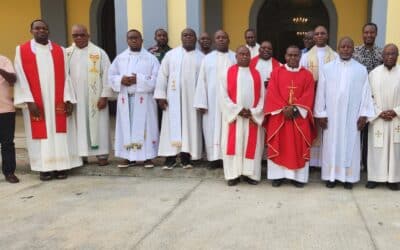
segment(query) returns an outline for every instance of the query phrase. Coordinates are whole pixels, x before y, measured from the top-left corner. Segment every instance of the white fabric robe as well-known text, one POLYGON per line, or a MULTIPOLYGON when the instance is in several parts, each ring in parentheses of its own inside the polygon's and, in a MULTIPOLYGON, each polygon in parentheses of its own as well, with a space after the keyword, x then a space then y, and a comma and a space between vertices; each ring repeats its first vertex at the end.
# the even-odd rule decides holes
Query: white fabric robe
MULTIPOLYGON (((65 170, 82 165, 82 161, 77 152, 76 127, 74 116, 67 117, 67 133, 56 133, 54 96, 55 92, 55 79, 53 61, 51 53, 51 45, 42 45, 37 43, 32 40, 33 51, 36 56, 38 71, 41 87, 42 100, 44 105, 47 133, 47 139, 32 139, 30 116, 26 103, 34 101, 29 85, 22 66, 19 45, 16 50, 15 65, 17 76, 17 81, 14 88, 14 104, 18 107, 22 108, 27 146, 31 169, 34 171, 44 172, 65 170)), ((67 63, 65 63, 66 79, 64 93, 64 101, 69 101, 72 103, 76 103, 73 87, 68 76, 67 63)))
POLYGON ((143 161, 157 157, 159 139, 159 135, 157 111, 157 106, 156 102, 153 98, 153 96, 159 64, 157 58, 146 50, 142 48, 140 52, 133 52, 127 49, 115 58, 110 67, 109 72, 109 82, 113 90, 118 93, 118 99, 116 125, 115 150, 115 155, 119 157, 133 161, 143 161), (127 149, 124 144, 124 136, 130 135, 130 129, 133 124, 133 120, 138 118, 140 106, 136 107, 133 104, 135 94, 139 94, 145 96, 146 113, 145 118, 144 144, 141 149, 127 149), (137 77, 137 83, 128 87, 121 84, 121 80, 123 76, 132 75, 130 74, 135 73, 137 77), (130 114, 123 113, 121 106, 123 102, 128 102, 127 98, 131 98, 130 114), (129 122, 132 124, 123 124, 124 117, 131 115, 129 122), (131 97, 126 97, 128 93, 131 97))
POLYGON ((262 125, 264 117, 263 107, 264 105, 264 87, 262 82, 260 99, 257 106, 253 108, 254 98, 254 86, 252 76, 248 67, 239 67, 237 79, 237 104, 233 103, 228 94, 227 89, 227 78, 225 78, 225 83, 220 85, 220 102, 223 120, 222 129, 222 149, 225 180, 235 179, 243 175, 258 181, 261 179, 261 163, 264 146, 264 138, 265 134, 262 125), (247 140, 249 132, 249 120, 240 116, 239 117, 239 112, 244 108, 250 109, 254 121, 259 125, 258 128, 256 148, 254 159, 247 159, 245 156, 247 145, 247 140), (236 120, 236 136, 235 155, 227 155, 227 143, 229 127, 229 124, 236 120))
POLYGON ((173 146, 170 139, 170 127, 169 122, 170 116, 168 108, 163 111, 162 122, 160 135, 159 156, 174 156, 181 152, 190 153, 192 160, 200 159, 202 155, 201 117, 198 111, 193 106, 194 97, 196 85, 202 59, 204 58, 204 54, 197 49, 189 52, 181 47, 177 47, 167 53, 162 62, 157 78, 156 88, 154 94, 154 99, 168 99, 168 91, 171 91, 171 87, 174 78, 180 78, 180 88, 181 94, 180 98, 181 112, 181 127, 182 143, 181 147, 173 146))
POLYGON ((375 113, 375 117, 371 119, 369 127, 368 136, 368 180, 370 181, 395 183, 400 181, 400 117, 400 66, 395 66, 389 71, 383 64, 371 71, 369 77, 372 95, 374 100, 375 113), (385 121, 379 117, 380 112, 394 109, 397 115, 392 121, 385 121))
MULTIPOLYGON (((309 162, 305 163, 304 167, 296 170, 292 170, 278 164, 277 164, 271 160, 268 159, 267 178, 271 180, 282 179, 284 179, 282 178, 294 180, 303 183, 307 183, 309 178, 309 162)), ((300 114, 303 118, 306 118, 307 116, 308 111, 302 107, 297 106, 298 109, 300 114)), ((288 67, 286 63, 285 66, 288 71, 295 72, 299 72, 300 68, 295 68, 295 69, 288 67)), ((276 110, 278 111, 272 113, 272 115, 276 115, 281 113, 283 111, 281 110, 276 110)))
MULTIPOLYGON (((81 49, 75 46, 73 52, 70 56, 69 63, 69 70, 71 81, 74 87, 77 103, 75 107, 73 115, 75 116, 77 124, 77 132, 78 152, 81 157, 106 155, 109 154, 110 148, 110 136, 109 131, 110 127, 109 110, 108 106, 99 112, 98 133, 99 146, 98 149, 92 149, 90 145, 89 118, 89 111, 88 102, 89 98, 88 83, 88 47, 81 49)), ((111 98, 114 96, 113 92, 108 83, 108 70, 110 63, 108 56, 103 50, 99 48, 101 53, 100 69, 101 83, 101 97, 111 98)))
MULTIPOLYGON (((311 149, 310 150, 310 165, 316 167, 320 167, 322 164, 322 147, 323 141, 322 132, 320 128, 316 128, 318 129, 318 136, 321 140, 316 144, 312 145, 311 149)), ((317 47, 317 54, 318 60, 319 68, 320 70, 325 63, 325 61, 326 47, 317 47)), ((309 52, 302 54, 300 62, 300 65, 306 68, 308 68, 308 62, 309 52)), ((336 57, 337 59, 337 55, 336 53, 336 57)))
POLYGON ((246 46, 250 51, 251 58, 253 58, 259 54, 259 50, 260 46, 257 42, 254 47, 252 47, 246 44, 246 46))
POLYGON ((320 78, 317 88, 317 92, 314 110, 314 117, 319 118, 328 118, 328 123, 327 128, 323 132, 324 142, 322 146, 322 180, 333 181, 338 180, 342 182, 347 182, 354 183, 359 181, 360 177, 360 131, 357 130, 357 121, 360 116, 374 117, 374 110, 368 78, 368 73, 364 66, 352 59, 345 61, 337 59, 323 66, 320 72, 320 78))
POLYGON ((225 81, 227 70, 230 66, 236 63, 235 53, 231 51, 224 53, 217 51, 213 51, 204 58, 201 65, 195 93, 194 104, 194 108, 200 108, 207 109, 207 111, 202 117, 203 133, 208 162, 222 159, 221 148, 221 129, 222 123, 221 110, 218 102, 220 87, 225 81))

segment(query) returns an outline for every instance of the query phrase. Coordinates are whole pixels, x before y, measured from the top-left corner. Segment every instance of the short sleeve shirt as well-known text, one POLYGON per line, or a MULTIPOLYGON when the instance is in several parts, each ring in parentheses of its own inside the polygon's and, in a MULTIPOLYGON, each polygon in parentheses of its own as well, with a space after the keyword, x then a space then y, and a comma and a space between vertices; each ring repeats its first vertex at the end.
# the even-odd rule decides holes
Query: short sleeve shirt
POLYGON ((375 68, 383 63, 383 60, 382 55, 383 49, 376 46, 375 46, 371 49, 366 48, 365 45, 363 45, 355 47, 353 55, 353 58, 365 66, 366 66, 368 72, 372 71, 375 68))
MULTIPOLYGON (((15 112, 15 109, 13 103, 13 89, 7 81, 0 75, 0 113, 4 113, 15 112)), ((9 59, 5 57, 0 55, 0 68, 10 73, 15 73, 12 63, 9 59)))

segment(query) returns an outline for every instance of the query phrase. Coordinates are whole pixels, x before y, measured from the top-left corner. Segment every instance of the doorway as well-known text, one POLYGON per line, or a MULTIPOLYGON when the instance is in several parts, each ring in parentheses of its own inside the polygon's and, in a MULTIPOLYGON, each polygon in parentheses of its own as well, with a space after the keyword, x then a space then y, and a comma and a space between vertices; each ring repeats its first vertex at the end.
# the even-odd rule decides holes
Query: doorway
POLYGON ((324 25, 329 31, 330 25, 329 13, 322 0, 265 0, 258 12, 257 19, 257 32, 258 42, 269 40, 273 44, 274 50, 274 55, 279 61, 284 62, 284 56, 286 48, 290 45, 296 45, 302 48, 304 47, 303 42, 304 33, 315 28, 317 25, 324 25))

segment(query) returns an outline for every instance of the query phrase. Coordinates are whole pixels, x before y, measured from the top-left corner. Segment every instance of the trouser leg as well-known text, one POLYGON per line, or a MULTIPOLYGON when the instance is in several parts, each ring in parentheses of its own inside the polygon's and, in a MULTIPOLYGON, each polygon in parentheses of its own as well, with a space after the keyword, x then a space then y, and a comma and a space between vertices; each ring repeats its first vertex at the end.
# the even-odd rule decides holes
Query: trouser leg
POLYGON ((367 161, 368 143, 368 123, 363 130, 361 132, 361 162, 364 170, 368 169, 367 168, 367 161))
POLYGON ((2 171, 4 175, 14 174, 16 166, 15 143, 14 145, 15 122, 15 112, 0 114, 0 141, 1 145, 2 163, 2 171))

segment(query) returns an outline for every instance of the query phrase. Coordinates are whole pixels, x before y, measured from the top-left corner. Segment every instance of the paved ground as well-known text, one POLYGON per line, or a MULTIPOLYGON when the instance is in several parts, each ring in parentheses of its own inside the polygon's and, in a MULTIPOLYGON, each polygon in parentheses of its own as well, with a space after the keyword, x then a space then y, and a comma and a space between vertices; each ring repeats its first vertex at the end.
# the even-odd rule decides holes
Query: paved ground
POLYGON ((260 249, 361 249, 399 249, 400 241, 400 193, 391 191, 383 187, 373 190, 367 190, 360 184, 351 191, 338 187, 329 191, 318 181, 314 181, 301 190, 288 185, 273 189, 265 180, 259 186, 252 186, 242 183, 235 187, 228 187, 221 178, 185 178, 172 176, 168 178, 97 176, 73 176, 63 181, 40 182, 37 175, 20 173, 21 184, 12 185, 0 180, 0 249, 260 249))

